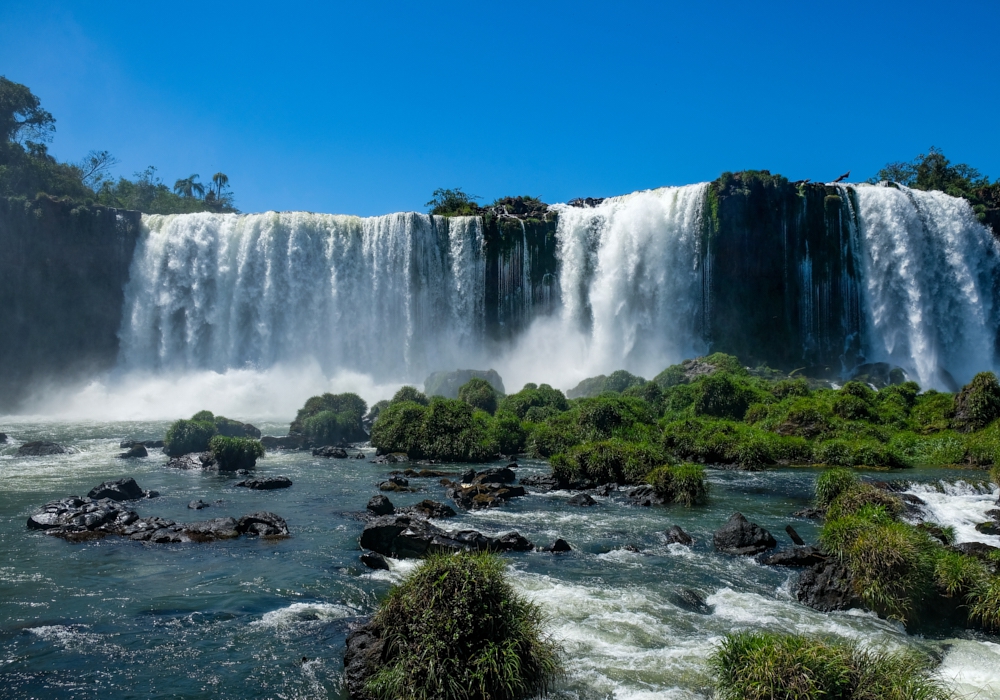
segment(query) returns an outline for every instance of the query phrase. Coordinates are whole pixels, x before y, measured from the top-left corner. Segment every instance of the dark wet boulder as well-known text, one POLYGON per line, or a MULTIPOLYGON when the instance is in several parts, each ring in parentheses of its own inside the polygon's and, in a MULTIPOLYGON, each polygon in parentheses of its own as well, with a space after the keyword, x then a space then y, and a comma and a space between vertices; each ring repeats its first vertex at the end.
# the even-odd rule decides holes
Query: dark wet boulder
POLYGON ((210 504, 206 503, 200 499, 189 502, 187 507, 190 509, 199 510, 205 508, 210 507, 210 504))
POLYGON ((271 512, 256 512, 240 518, 237 524, 237 530, 240 534, 251 535, 269 538, 287 537, 290 533, 287 524, 283 518, 271 512))
POLYGON ((594 491, 595 495, 604 497, 608 497, 617 492, 618 490, 618 486, 615 482, 610 482, 599 486, 594 491))
POLYGON ((443 518, 454 517, 458 514, 452 507, 445 504, 428 499, 426 499, 417 504, 400 509, 398 512, 416 515, 421 517, 438 519, 443 518))
POLYGON ((705 615, 713 613, 713 606, 709 605, 703 595, 699 592, 690 588, 679 588, 670 597, 671 601, 679 607, 690 612, 705 615))
POLYGON ((501 506, 511 499, 525 495, 525 489, 521 486, 506 485, 498 483, 482 483, 473 485, 463 484, 453 485, 447 489, 446 494, 451 499, 463 510, 473 510, 501 506))
POLYGON ((499 548, 502 551, 514 551, 525 552, 534 550, 534 544, 521 535, 516 531, 503 534, 498 538, 499 548))
POLYGON ((54 442, 40 441, 33 441, 21 445, 18 449, 17 455, 22 457, 27 456, 48 456, 67 453, 68 451, 65 447, 54 442))
POLYGON ((578 493, 570 498, 567 502, 570 505, 586 507, 595 506, 597 505, 597 501, 588 494, 584 493, 578 493))
POLYGON ((147 495, 145 491, 139 487, 134 478, 129 477, 116 480, 103 482, 88 493, 88 497, 97 500, 107 498, 116 501, 121 501, 134 500, 143 498, 147 495))
POLYGON ((173 468, 188 470, 195 469, 211 469, 217 467, 217 463, 211 452, 202 452, 200 453, 190 453, 169 459, 166 466, 173 468))
POLYGON ((676 543, 688 546, 693 545, 693 538, 679 526, 673 525, 667 530, 665 535, 668 543, 676 543))
POLYGON ((775 547, 777 543, 773 536, 765 529, 754 523, 749 522, 741 513, 737 512, 718 530, 714 533, 713 540, 716 549, 724 553, 738 555, 755 555, 775 547))
POLYGON ((395 509, 391 501, 385 495, 376 495, 370 499, 366 507, 367 511, 377 516, 389 515, 393 513, 395 509))
POLYGON ((122 459, 144 458, 148 457, 148 451, 146 447, 140 443, 138 443, 129 448, 126 452, 118 455, 117 458, 122 459))
POLYGON ((382 665, 382 657, 385 644, 370 621, 353 629, 347 637, 344 661, 344 682, 351 700, 369 700, 370 696, 365 691, 365 685, 368 679, 375 674, 382 665))
POLYGON ((988 562, 992 561, 993 552, 1000 551, 1000 548, 981 542, 965 542, 950 546, 951 550, 988 562))
POLYGON ((797 517, 809 519, 821 519, 826 515, 824 510, 811 507, 807 507, 791 513, 793 517, 797 517))
POLYGON ((506 467, 500 468, 491 468, 475 473, 474 479, 468 480, 463 477, 463 482, 475 484, 498 483, 513 483, 516 479, 515 473, 510 469, 506 467))
POLYGON ((274 477, 260 477, 243 480, 234 485, 238 487, 243 487, 255 490, 271 490, 287 488, 291 486, 293 482, 288 478, 283 476, 276 476, 274 477))
POLYGON ((119 446, 123 449, 129 449, 138 445, 144 446, 147 450, 152 449, 160 449, 164 447, 164 440, 147 440, 143 441, 127 440, 122 440, 119 446))
POLYGON ((824 562, 815 564, 800 574, 796 590, 796 596, 799 602, 822 612, 830 612, 836 610, 845 610, 863 606, 854 591, 852 578, 846 566, 833 557, 824 562))
POLYGON ((464 484, 471 484, 476 476, 476 470, 470 469, 463 472, 460 478, 460 482, 464 484))
POLYGON ((359 540, 360 547, 394 558, 417 558, 440 552, 475 551, 506 551, 519 546, 520 540, 516 538, 508 541, 489 537, 474 530, 466 530, 455 532, 446 531, 422 517, 406 514, 396 514, 375 518, 366 525, 359 540))
POLYGON ((780 566, 803 567, 812 566, 826 561, 827 557, 817 548, 812 546, 797 546, 790 549, 782 550, 774 553, 762 559, 761 563, 772 566, 780 566))
POLYGON ((417 490, 409 487, 409 480, 397 475, 396 476, 392 476, 387 480, 378 484, 379 490, 392 492, 396 491, 400 491, 404 492, 417 490))
POLYGON ((560 489, 561 480, 553 474, 546 475, 532 475, 520 478, 519 483, 524 486, 545 490, 556 490, 560 489))
POLYGON ((0 432, 0 444, 4 444, 8 442, 8 437, 6 433, 4 433, 0 432))
POLYGON ((324 446, 322 447, 314 448, 311 455, 327 458, 347 459, 348 455, 347 451, 343 447, 335 446, 324 446))
POLYGON ((238 538, 241 533, 238 529, 238 522, 233 517, 222 517, 198 522, 186 523, 181 526, 182 541, 203 542, 238 538))
POLYGON ((370 461, 371 463, 380 464, 393 464, 410 462, 408 456, 404 453, 389 453, 391 454, 379 455, 370 461))
POLYGON ((281 450, 294 451, 307 449, 311 446, 310 442, 305 436, 299 435, 289 435, 287 436, 265 436, 260 438, 261 443, 267 451, 272 451, 281 450))
POLYGON ((28 518, 27 525, 30 529, 34 529, 50 531, 54 534, 71 534, 94 533, 100 535, 112 534, 118 529, 138 519, 137 515, 118 502, 110 499, 97 500, 89 498, 68 497, 57 501, 50 502, 28 518))
POLYGON ((552 544, 542 547, 539 551, 551 553, 559 553, 572 551, 572 548, 567 541, 558 537, 552 544))
POLYGON ((644 485, 628 490, 625 495, 628 501, 633 505, 644 507, 650 507, 656 505, 665 505, 666 501, 652 486, 644 485))
POLYGON ((376 570, 389 570, 390 567, 385 557, 380 554, 371 552, 365 552, 360 557, 360 561, 369 568, 376 570))

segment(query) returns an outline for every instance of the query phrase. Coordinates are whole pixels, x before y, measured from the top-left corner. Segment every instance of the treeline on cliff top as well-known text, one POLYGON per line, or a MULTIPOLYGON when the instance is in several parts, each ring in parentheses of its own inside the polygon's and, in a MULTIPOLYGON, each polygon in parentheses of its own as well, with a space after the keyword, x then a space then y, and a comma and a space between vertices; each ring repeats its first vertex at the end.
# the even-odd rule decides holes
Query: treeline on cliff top
MULTIPOLYGON (((153 165, 133 174, 131 179, 121 176, 116 179, 109 172, 119 163, 107 150, 93 150, 77 163, 59 162, 47 151, 55 130, 55 120, 29 88, 0 75, 0 196, 31 198, 43 195, 155 214, 203 212, 237 212, 228 177, 222 172, 213 175, 210 182, 201 183, 198 173, 177 179, 172 188, 162 181, 153 165)), ((975 168, 964 163, 952 164, 939 149, 931 147, 927 154, 920 154, 914 160, 889 163, 869 181, 889 180, 918 190, 937 190, 969 200, 981 221, 992 221, 987 212, 1000 210, 1000 179, 992 182, 975 168)), ((485 207, 476 202, 481 198, 458 189, 437 188, 426 205, 430 214, 448 216, 476 215, 545 220, 547 206, 540 198, 531 196, 501 197, 485 207)), ((784 181, 780 175, 773 176, 767 171, 747 171, 784 181)), ((718 179, 724 183, 733 173, 725 173, 718 179)))
POLYGON ((27 87, 0 76, 0 196, 32 199, 46 195, 88 205, 95 204, 156 214, 167 214, 201 212, 237 212, 226 174, 217 172, 208 183, 201 183, 197 174, 178 179, 171 188, 159 178, 153 165, 134 174, 132 179, 124 177, 114 178, 109 173, 118 162, 108 151, 91 151, 78 163, 60 162, 47 151, 55 130, 55 117, 41 106, 40 100, 27 87))

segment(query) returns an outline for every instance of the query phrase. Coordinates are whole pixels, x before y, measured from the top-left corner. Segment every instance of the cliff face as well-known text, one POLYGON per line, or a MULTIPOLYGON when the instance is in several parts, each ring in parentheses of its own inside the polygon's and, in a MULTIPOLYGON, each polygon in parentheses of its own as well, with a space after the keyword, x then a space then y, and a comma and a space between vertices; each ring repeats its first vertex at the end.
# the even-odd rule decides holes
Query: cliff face
POLYGON ((14 411, 30 389, 37 389, 39 381, 60 381, 113 366, 118 352, 118 332, 122 315, 123 291, 141 222, 140 213, 97 206, 81 206, 44 197, 33 201, 0 198, 0 307, 2 335, 0 342, 0 411, 14 411))

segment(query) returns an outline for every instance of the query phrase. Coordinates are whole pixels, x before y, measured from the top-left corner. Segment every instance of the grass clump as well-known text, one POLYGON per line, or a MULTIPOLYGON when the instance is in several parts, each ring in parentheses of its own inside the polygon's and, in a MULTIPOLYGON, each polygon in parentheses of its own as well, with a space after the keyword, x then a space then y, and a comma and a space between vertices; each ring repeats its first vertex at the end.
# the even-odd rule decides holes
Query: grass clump
POLYGON ((679 503, 689 507, 693 505, 704 503, 707 499, 708 487, 703 466, 694 464, 684 464, 680 465, 664 465, 656 468, 647 475, 646 480, 666 503, 679 503))
POLYGON ((656 467, 665 463, 667 459, 662 449, 651 443, 638 443, 615 438, 607 440, 586 443, 552 457, 551 462, 554 474, 564 480, 589 479, 596 483, 639 484, 644 483, 648 474, 656 467))
POLYGON ((517 700, 547 694, 560 670, 557 646, 544 632, 541 609, 518 594, 506 579, 503 562, 491 554, 463 553, 454 556, 438 555, 427 559, 390 593, 373 618, 373 627, 386 645, 377 672, 366 682, 365 691, 376 700, 412 699, 417 700, 517 700))
POLYGON ((251 438, 231 437, 216 435, 209 441, 209 447, 221 470, 231 471, 254 468, 258 459, 264 456, 265 450, 260 441, 251 438))
POLYGON ((209 450, 209 442, 218 432, 212 414, 206 411, 197 413, 191 420, 179 420, 173 423, 168 429, 164 439, 164 450, 167 455, 173 457, 179 456, 193 452, 203 452, 209 450), (207 419, 205 414, 212 417, 207 419))
POLYGON ((954 415, 952 422, 955 428, 962 432, 972 432, 986 427, 1000 416, 1000 383, 993 372, 981 372, 954 397, 954 415))
POLYGON ((728 634, 709 660, 715 674, 718 697, 722 700, 919 700, 946 700, 952 696, 937 682, 930 678, 926 661, 911 652, 892 653, 864 649, 856 644, 825 640, 799 635, 747 631, 728 634))

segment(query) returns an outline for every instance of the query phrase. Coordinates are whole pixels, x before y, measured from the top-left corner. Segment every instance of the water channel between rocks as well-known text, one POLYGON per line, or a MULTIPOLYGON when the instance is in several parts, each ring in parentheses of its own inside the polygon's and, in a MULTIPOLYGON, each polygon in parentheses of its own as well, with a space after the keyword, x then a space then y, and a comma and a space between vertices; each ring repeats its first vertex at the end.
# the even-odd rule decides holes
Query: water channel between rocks
MULTIPOLYGON (((257 492, 233 487, 239 478, 218 473, 170 470, 159 452, 140 460, 117 460, 119 439, 161 439, 167 423, 7 423, 0 425, 15 441, 0 447, 0 696, 15 698, 339 698, 345 637, 353 621, 372 612, 380 599, 415 563, 394 561, 392 571, 373 572, 360 564, 357 540, 365 524, 356 516, 394 465, 315 457, 307 453, 269 453, 257 466, 259 476, 285 475, 295 483, 286 490, 257 492), (132 475, 144 489, 159 490, 161 497, 132 504, 141 517, 155 515, 181 522, 270 510, 286 518, 293 537, 274 542, 247 538, 204 544, 144 544, 113 537, 75 545, 26 528, 25 519, 46 501, 83 494, 102 481, 132 475), (75 449, 73 454, 34 458, 14 458, 18 444, 35 439, 54 440, 75 449), (200 498, 211 506, 191 511, 187 503, 200 498)), ((1000 645, 997 638, 969 632, 951 639, 908 636, 900 626, 861 612, 822 614, 796 603, 792 589, 798 570, 762 566, 751 559, 716 554, 710 535, 737 509, 770 530, 783 546, 791 544, 783 530, 790 522, 807 542, 816 542, 817 523, 789 515, 809 503, 817 470, 785 469, 753 473, 709 470, 710 498, 707 507, 633 507, 613 498, 597 498, 597 507, 570 506, 568 492, 533 493, 498 509, 467 513, 436 523, 448 529, 476 529, 492 536, 515 529, 538 545, 563 537, 575 548, 570 554, 518 553, 505 555, 518 588, 545 608, 553 635, 565 645, 568 674, 553 697, 568 699, 710 698, 705 659, 725 632, 747 628, 835 635, 893 648, 912 645, 942 660, 938 673, 961 695, 1000 700, 1000 645), (663 532, 676 523, 696 538, 693 548, 666 542, 663 532), (704 594, 711 612, 694 612, 678 596, 684 588, 704 594)), ((927 502, 928 516, 955 527, 959 541, 975 539, 1000 545, 1000 538, 981 535, 973 528, 998 495, 960 485, 939 490, 938 480, 982 479, 982 472, 915 470, 891 476, 921 482, 911 489, 927 502)), ((389 495, 397 506, 446 497, 436 479, 411 479, 420 492, 389 495)), ((519 476, 548 472, 544 461, 521 460, 519 476)), ((262 425, 265 434, 283 434, 288 424, 262 425)), ((460 474, 467 466, 444 464, 433 468, 460 474)))

